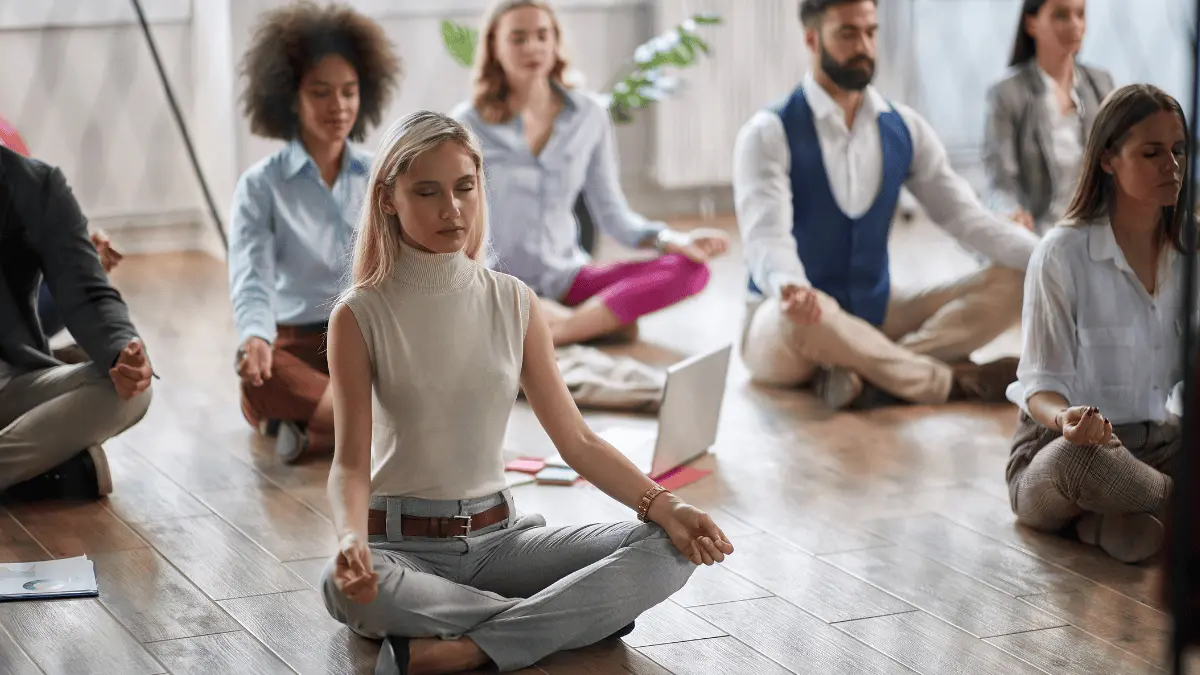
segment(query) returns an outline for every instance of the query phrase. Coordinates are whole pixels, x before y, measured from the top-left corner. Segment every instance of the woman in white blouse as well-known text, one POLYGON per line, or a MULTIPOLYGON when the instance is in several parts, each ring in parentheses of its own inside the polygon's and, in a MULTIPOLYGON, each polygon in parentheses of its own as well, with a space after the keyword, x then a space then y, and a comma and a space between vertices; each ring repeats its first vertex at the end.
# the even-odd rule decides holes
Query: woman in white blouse
POLYGON ((1023 351, 1016 381, 1008 395, 1022 409, 1006 474, 1013 509, 1021 523, 1041 530, 1057 531, 1073 525, 1081 541, 1098 546, 1117 559, 1132 563, 1151 557, 1161 548, 1164 535, 1162 521, 1173 485, 1166 468, 1180 446, 1180 431, 1165 407, 1171 390, 1182 374, 1181 320, 1178 311, 1184 271, 1181 226, 1185 211, 1181 186, 1188 177, 1186 121, 1178 101, 1151 85, 1131 85, 1115 91, 1102 106, 1086 148, 1080 181, 1064 222, 1049 232, 1034 253, 1027 274, 1023 314, 1023 351))

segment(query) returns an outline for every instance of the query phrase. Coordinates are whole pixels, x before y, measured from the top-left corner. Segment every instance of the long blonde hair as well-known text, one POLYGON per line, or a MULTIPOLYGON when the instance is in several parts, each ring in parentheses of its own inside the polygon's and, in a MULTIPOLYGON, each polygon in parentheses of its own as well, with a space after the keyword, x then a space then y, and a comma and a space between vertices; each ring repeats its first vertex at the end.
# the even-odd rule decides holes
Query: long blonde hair
POLYGON ((449 116, 432 111, 418 111, 393 123, 381 140, 371 171, 366 200, 362 209, 353 258, 351 283, 349 293, 378 286, 389 278, 400 255, 402 225, 397 215, 387 213, 382 206, 392 195, 398 177, 407 173, 416 159, 445 142, 457 143, 467 151, 474 163, 478 175, 479 209, 464 249, 467 256, 478 263, 482 263, 486 254, 487 226, 486 186, 482 166, 482 154, 478 141, 468 128, 449 116))
POLYGON ((509 121, 515 113, 510 107, 507 99, 510 89, 505 73, 496 56, 496 32, 500 20, 507 12, 524 7, 533 7, 541 10, 548 15, 553 26, 558 48, 555 55, 555 63, 549 74, 550 81, 564 88, 571 88, 563 77, 569 63, 564 56, 563 32, 553 7, 544 0, 496 0, 484 16, 482 29, 479 33, 473 76, 474 85, 473 106, 484 122, 495 124, 509 121))

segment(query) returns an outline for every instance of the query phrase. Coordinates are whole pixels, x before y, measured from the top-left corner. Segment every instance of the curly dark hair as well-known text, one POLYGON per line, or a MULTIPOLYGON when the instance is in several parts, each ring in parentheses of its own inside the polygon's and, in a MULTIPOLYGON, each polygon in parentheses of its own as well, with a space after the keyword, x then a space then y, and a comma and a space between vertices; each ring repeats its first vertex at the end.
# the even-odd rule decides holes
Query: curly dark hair
POLYGON ((269 138, 290 140, 298 134, 299 121, 295 106, 301 78, 328 54, 340 54, 354 67, 359 79, 359 112, 349 137, 360 142, 369 127, 377 126, 401 76, 401 64, 382 28, 371 19, 345 5, 320 6, 312 2, 304 1, 266 12, 261 16, 249 48, 243 57, 241 71, 247 82, 240 99, 254 134, 269 138))

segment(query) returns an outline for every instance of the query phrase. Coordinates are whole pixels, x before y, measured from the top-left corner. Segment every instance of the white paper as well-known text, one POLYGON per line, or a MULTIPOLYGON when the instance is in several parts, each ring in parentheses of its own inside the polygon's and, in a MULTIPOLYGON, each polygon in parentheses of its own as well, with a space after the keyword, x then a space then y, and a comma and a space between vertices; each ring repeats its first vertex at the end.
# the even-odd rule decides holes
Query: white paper
POLYGON ((15 563, 0 563, 0 598, 11 599, 32 596, 46 596, 96 594, 98 589, 93 562, 84 555, 72 558, 37 562, 15 563))

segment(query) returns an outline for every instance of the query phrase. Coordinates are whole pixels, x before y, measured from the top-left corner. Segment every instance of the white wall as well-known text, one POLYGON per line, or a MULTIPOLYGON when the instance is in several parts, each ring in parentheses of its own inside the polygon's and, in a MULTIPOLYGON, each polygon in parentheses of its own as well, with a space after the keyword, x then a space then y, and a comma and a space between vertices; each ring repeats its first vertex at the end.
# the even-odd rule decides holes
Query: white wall
MULTIPOLYGON (((381 2, 377 0, 357 0, 354 4, 377 20, 391 37, 403 62, 405 76, 384 119, 389 121, 422 108, 447 111, 470 95, 470 73, 448 56, 442 44, 440 20, 449 19, 476 27, 487 3, 476 0, 429 2, 381 2)), ((637 46, 650 37, 650 9, 643 0, 558 0, 556 5, 571 47, 570 60, 587 85, 599 88, 606 85, 637 46)), ((618 144, 625 185, 631 202, 649 215, 661 215, 694 209, 695 197, 657 190, 646 180, 652 146, 648 115, 642 115, 632 126, 618 128, 618 144)), ((234 54, 243 54, 249 42, 255 19, 264 9, 287 4, 287 0, 244 0, 236 3, 233 12, 234 54)), ((279 143, 252 136, 245 121, 239 118, 237 131, 238 167, 247 167, 279 147, 279 143)), ((373 148, 383 128, 367 136, 366 145, 373 148)))
MULTIPOLYGON (((128 0, 65 1, 61 0, 0 1, 0 113, 14 124, 34 155, 61 167, 94 225, 118 230, 127 225, 140 229, 135 240, 148 248, 191 246, 200 227, 195 224, 199 193, 147 47, 128 0), (193 223, 192 227, 173 227, 180 222, 193 223)), ((189 0, 143 0, 166 71, 175 85, 177 96, 189 115, 194 98, 192 38, 189 0)))
MULTIPOLYGON (((911 67, 916 79, 911 83, 911 102, 938 132, 957 164, 979 188, 982 183, 981 155, 987 88, 1006 72, 1022 0, 903 0, 912 13, 914 51, 911 67)), ((1138 82, 1154 83, 1181 100, 1186 110, 1192 93, 1191 28, 1194 24, 1194 0, 1089 0, 1087 7, 1088 27, 1079 60, 1111 71, 1117 86, 1138 82)))
MULTIPOLYGON (((63 168, 94 224, 108 228, 128 251, 196 247, 219 252, 203 200, 148 51, 127 0, 0 0, 0 114, 14 123, 36 155, 63 168)), ((955 161, 977 180, 985 88, 1003 72, 1021 0, 889 0, 882 4, 878 84, 887 96, 910 103, 926 116, 943 137, 955 161)), ((279 145, 252 136, 240 113, 238 64, 259 13, 288 0, 143 0, 170 80, 185 114, 221 216, 226 219, 236 175, 279 145)), ((1151 81, 1186 99, 1190 95, 1189 0, 1089 0, 1090 27, 1083 58, 1112 70, 1119 83, 1151 81)), ((385 119, 392 119, 420 108, 447 110, 469 94, 469 73, 450 59, 441 43, 439 21, 445 17, 474 25, 487 3, 483 0, 349 0, 382 24, 403 60, 406 75, 385 119)), ((556 0, 577 67, 589 87, 605 87, 635 47, 651 37, 664 0, 556 0)), ((623 180, 632 205, 653 218, 698 212, 703 195, 718 212, 731 210, 729 188, 662 190, 655 180, 656 125, 671 124, 671 117, 641 113, 635 123, 617 130, 623 180)), ((748 96, 738 82, 756 74, 720 63, 723 54, 734 60, 734 52, 718 50, 683 78, 748 96)), ((778 0, 670 0, 675 13, 713 10, 731 15, 737 3, 762 2, 778 8, 779 22, 796 22, 794 1, 778 0)), ((803 45, 777 44, 771 49, 797 73, 804 65, 803 45)), ((706 105, 753 108, 770 102, 735 100, 719 94, 706 97, 706 105)), ((720 137, 729 137, 741 122, 739 114, 720 115, 720 137)), ((710 35, 731 27, 702 27, 710 35)))

